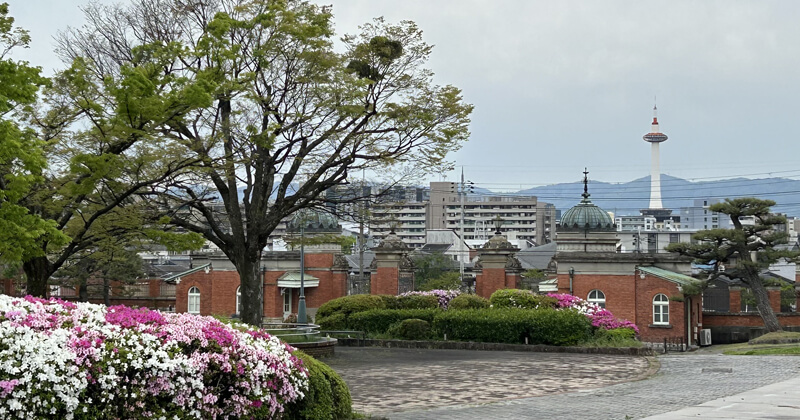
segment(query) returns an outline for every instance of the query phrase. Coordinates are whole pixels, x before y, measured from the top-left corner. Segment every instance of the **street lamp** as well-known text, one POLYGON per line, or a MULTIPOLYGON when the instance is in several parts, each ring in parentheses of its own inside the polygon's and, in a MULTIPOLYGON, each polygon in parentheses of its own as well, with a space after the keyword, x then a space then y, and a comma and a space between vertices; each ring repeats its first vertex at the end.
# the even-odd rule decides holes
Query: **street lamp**
POLYGON ((568 269, 569 275, 569 290, 570 294, 573 294, 573 282, 575 270, 574 267, 569 267, 569 271, 568 269))
POLYGON ((300 293, 298 299, 298 303, 297 324, 307 324, 306 303, 304 288, 304 274, 305 270, 304 251, 304 235, 306 216, 305 209, 300 209, 294 217, 295 224, 299 225, 300 233, 300 293))
POLYGON ((500 229, 504 222, 504 218, 503 220, 498 214, 493 220, 495 227, 496 231, 495 232, 496 235, 501 235, 501 231, 500 229))

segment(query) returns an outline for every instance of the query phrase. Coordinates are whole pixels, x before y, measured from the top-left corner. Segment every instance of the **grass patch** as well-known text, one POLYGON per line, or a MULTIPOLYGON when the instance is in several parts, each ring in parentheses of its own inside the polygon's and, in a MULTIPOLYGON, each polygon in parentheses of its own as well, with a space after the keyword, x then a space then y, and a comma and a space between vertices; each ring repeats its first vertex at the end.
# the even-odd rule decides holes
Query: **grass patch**
POLYGON ((748 349, 728 350, 723 352, 723 354, 730 355, 800 355, 800 346, 795 345, 793 346, 771 346, 748 349))
POLYGON ((751 339, 749 343, 753 345, 760 344, 768 344, 791 343, 796 343, 800 342, 800 333, 796 332, 791 332, 783 331, 781 332, 774 332, 763 335, 752 340, 751 339))

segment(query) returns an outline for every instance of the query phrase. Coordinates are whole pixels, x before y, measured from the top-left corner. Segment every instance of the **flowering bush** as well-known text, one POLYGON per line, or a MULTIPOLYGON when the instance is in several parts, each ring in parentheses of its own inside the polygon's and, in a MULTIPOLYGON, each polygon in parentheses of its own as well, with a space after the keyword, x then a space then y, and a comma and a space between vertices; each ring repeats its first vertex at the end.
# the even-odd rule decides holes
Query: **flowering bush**
POLYGON ((492 308, 517 308, 526 309, 549 308, 554 308, 557 302, 551 297, 536 294, 529 290, 515 289, 500 289, 493 292, 489 299, 492 308))
POLYGON ((425 291, 414 291, 401 294, 399 297, 412 296, 435 296, 438 300, 440 309, 447 310, 449 305, 450 300, 460 295, 462 293, 458 290, 443 290, 435 289, 437 290, 425 291))
POLYGON ((550 293, 547 296, 557 299, 557 308, 570 308, 575 309, 589 318, 593 326, 599 328, 603 328, 607 330, 619 328, 629 328, 633 330, 638 334, 639 332, 638 327, 630 321, 618 319, 608 310, 578 297, 568 294, 562 294, 550 293))
POLYGON ((276 418, 287 404, 303 398, 308 385, 307 373, 302 364, 291 352, 292 348, 266 333, 246 327, 235 329, 212 318, 185 314, 165 314, 145 309, 66 302, 57 299, 17 298, 0 295, 0 418, 137 418, 174 419, 197 418, 221 419, 247 417, 276 418))

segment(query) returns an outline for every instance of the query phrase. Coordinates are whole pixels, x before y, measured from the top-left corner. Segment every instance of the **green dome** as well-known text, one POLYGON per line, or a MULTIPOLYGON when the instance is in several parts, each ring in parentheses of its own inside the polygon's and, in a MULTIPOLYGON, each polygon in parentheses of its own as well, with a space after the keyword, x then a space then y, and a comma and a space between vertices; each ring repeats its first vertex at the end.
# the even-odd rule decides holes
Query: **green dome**
POLYGON ((579 204, 566 211, 562 216, 558 229, 562 231, 615 231, 616 229, 614 222, 609 214, 591 202, 588 191, 588 171, 584 171, 584 189, 583 198, 579 204))
POLYGON ((613 221, 608 213, 592 203, 588 198, 584 198, 579 204, 566 211, 561 217, 560 230, 566 231, 569 230, 579 230, 583 231, 587 230, 596 231, 612 231, 616 230, 613 221))
POLYGON ((302 224, 306 233, 341 233, 341 229, 336 218, 329 213, 323 211, 311 209, 305 209, 297 211, 292 218, 287 223, 287 230, 290 232, 299 232, 302 224))

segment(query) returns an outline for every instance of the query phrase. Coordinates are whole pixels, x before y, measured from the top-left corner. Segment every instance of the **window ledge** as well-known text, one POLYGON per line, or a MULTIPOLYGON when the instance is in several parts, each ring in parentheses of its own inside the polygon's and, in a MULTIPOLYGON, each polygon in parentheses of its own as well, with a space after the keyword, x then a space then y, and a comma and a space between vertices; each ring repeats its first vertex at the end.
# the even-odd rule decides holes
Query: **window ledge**
POLYGON ((647 326, 650 328, 655 328, 668 329, 672 329, 673 327, 672 325, 664 324, 651 324, 647 326))

